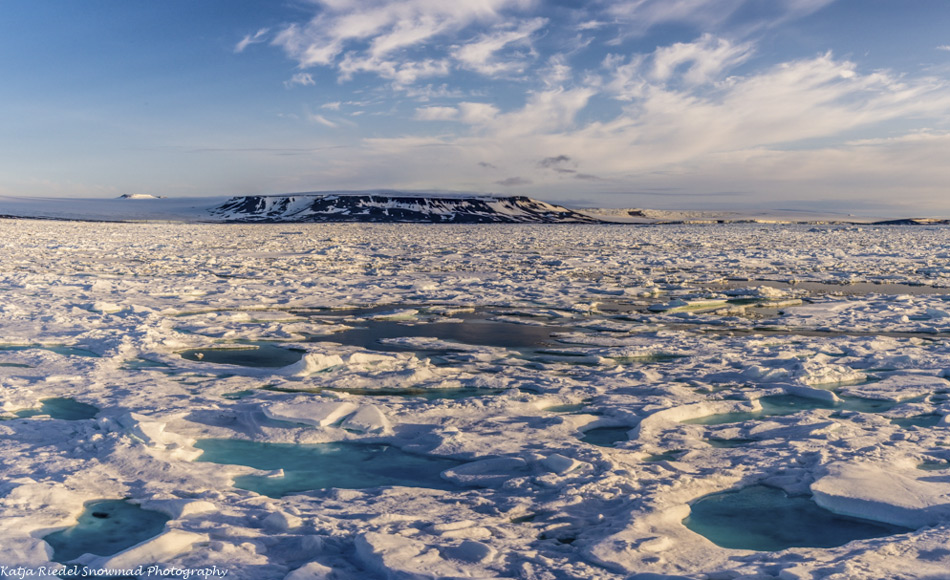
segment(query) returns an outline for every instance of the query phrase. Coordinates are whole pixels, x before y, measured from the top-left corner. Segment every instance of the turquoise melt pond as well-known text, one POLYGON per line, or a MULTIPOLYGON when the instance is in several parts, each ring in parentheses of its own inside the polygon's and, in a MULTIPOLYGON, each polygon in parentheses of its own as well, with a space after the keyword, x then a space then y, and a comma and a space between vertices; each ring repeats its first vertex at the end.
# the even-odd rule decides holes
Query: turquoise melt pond
POLYGON ((690 506, 691 514, 682 522, 691 530, 705 537, 717 545, 725 548, 764 551, 776 551, 796 547, 830 548, 843 545, 855 540, 881 537, 911 531, 901 527, 838 515, 822 508, 807 497, 793 497, 778 489, 760 485, 754 485, 740 490, 717 493, 700 498, 690 506))
POLYGON ((88 553, 99 556, 111 556, 162 533, 169 517, 159 512, 144 509, 134 504, 121 500, 103 500, 86 503, 84 512, 79 516, 77 525, 48 535, 43 538, 52 548, 54 561, 66 563, 88 553))
POLYGON ((461 464, 456 460, 410 454, 388 445, 343 442, 316 444, 284 444, 225 439, 207 439, 196 442, 195 447, 204 451, 197 461, 242 465, 269 471, 283 470, 283 474, 275 476, 247 475, 235 478, 234 486, 274 498, 298 492, 329 488, 361 489, 385 486, 401 486, 451 490, 457 488, 441 478, 441 472, 461 464))

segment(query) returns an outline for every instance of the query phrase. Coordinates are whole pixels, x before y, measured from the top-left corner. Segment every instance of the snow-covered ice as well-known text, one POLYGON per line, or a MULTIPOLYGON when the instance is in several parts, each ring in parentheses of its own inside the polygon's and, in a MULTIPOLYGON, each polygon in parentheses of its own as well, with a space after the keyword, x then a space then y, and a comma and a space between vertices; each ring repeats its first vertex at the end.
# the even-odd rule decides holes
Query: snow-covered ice
POLYGON ((101 223, 0 220, 0 330, 0 566, 50 567, 55 556, 43 537, 75 525, 88 501, 121 499, 171 517, 160 534, 119 553, 81 557, 89 566, 229 570, 228 578, 504 578, 547 579, 657 577, 706 579, 941 578, 950 570, 950 261, 950 229, 938 227, 771 225, 482 225, 101 223), (436 487, 324 488, 268 497, 233 485, 238 478, 286 478, 284 470, 200 461, 202 441, 227 439, 290 445, 381 443, 415 456, 455 460, 436 487), (909 532, 853 541, 840 547, 759 551, 722 548, 683 525, 693 502, 709 494, 759 485, 777 488, 834 512, 910 528, 909 532), (549 340, 497 344, 418 332, 428 324, 472 324, 480 322, 550 334, 549 340), (283 366, 238 365, 188 354, 226 348, 265 348, 300 351, 283 366), (379 344, 342 344, 347 332, 376 325, 412 325, 412 331, 379 344), (88 415, 56 416, 41 409, 55 398, 87 405, 88 415), (583 441, 598 428, 622 435, 603 446, 583 441))

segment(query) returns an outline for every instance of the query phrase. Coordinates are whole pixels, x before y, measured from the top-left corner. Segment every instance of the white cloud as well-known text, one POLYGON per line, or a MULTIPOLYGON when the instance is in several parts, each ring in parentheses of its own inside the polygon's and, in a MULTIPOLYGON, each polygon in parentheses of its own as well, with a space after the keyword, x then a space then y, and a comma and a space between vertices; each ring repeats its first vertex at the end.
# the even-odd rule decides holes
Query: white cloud
POLYGON ((531 94, 525 106, 521 109, 497 116, 494 121, 494 128, 499 138, 506 138, 568 131, 573 127, 576 116, 587 104, 590 98, 595 94, 595 90, 588 87, 580 87, 567 90, 559 88, 531 94))
MULTIPOLYGON (((677 186, 692 192, 711 192, 722 183, 736 183, 735 175, 742 175, 742 189, 757 193, 758 202, 767 204, 781 199, 784 207, 794 204, 802 208, 830 207, 848 211, 865 206, 875 206, 887 211, 909 215, 925 215, 934 211, 950 212, 943 185, 950 180, 950 166, 942 162, 950 153, 950 135, 934 133, 912 133, 898 138, 862 140, 838 146, 805 150, 781 150, 761 148, 710 155, 689 166, 688 170, 675 178, 677 186)), ((673 182, 668 176, 644 176, 640 180, 646 186, 673 182)))
MULTIPOLYGON (((629 0, 611 1, 607 0, 607 13, 624 23, 627 33, 641 34, 658 25, 672 23, 689 24, 708 31, 716 31, 723 27, 738 11, 757 0, 629 0)), ((747 33, 763 28, 771 27, 786 21, 806 16, 821 9, 836 0, 768 0, 770 16, 757 20, 750 20, 745 25, 747 33)), ((733 21, 734 30, 741 31, 740 27, 733 21)))
MULTIPOLYGON (((821 9, 832 0, 769 0, 768 17, 750 18, 751 0, 591 0, 596 8, 576 17, 574 30, 557 29, 563 20, 534 18, 527 0, 476 0, 454 4, 438 0, 313 0, 323 10, 308 23, 283 28, 273 40, 302 67, 327 66, 342 80, 371 75, 377 80, 357 88, 373 103, 366 115, 393 114, 404 120, 408 99, 413 121, 458 123, 438 137, 413 136, 419 124, 362 141, 362 147, 333 158, 333 174, 353 181, 335 184, 343 188, 377 186, 487 190, 501 177, 516 178, 521 187, 549 195, 578 189, 578 179, 586 179, 585 190, 651 187, 706 191, 731 183, 790 194, 781 181, 828 195, 846 195, 833 185, 848 182, 893 192, 900 184, 883 176, 889 154, 900 164, 895 171, 922 190, 950 172, 926 147, 942 154, 950 152, 950 137, 933 133, 918 138, 854 141, 856 135, 874 135, 884 123, 890 136, 940 123, 950 108, 950 87, 938 79, 867 69, 829 53, 765 65, 771 54, 759 54, 749 34, 821 9), (730 36, 703 33, 690 42, 671 43, 646 54, 619 53, 603 57, 605 37, 592 43, 577 31, 616 27, 633 33, 671 22, 712 30, 729 25, 730 36), (379 79, 402 92, 390 108, 379 79), (570 159, 571 165, 553 169, 538 162, 545 159, 570 159), (454 76, 461 69, 492 77, 479 86, 471 74, 454 76), (877 182, 861 177, 862 164, 877 164, 866 173, 879 175, 877 182), (593 57, 603 62, 598 69, 579 68, 593 57), (737 20, 749 23, 744 29, 732 28, 737 20), (499 169, 487 176, 488 165, 499 169)), ((310 114, 308 121, 333 128, 350 121, 310 114)))
POLYGON ((657 25, 673 22, 702 23, 708 28, 716 28, 741 6, 745 0, 623 0, 610 3, 607 12, 631 27, 630 32, 642 33, 657 25))
POLYGON ((447 61, 443 59, 425 59, 427 60, 406 63, 399 65, 393 72, 391 77, 386 74, 382 74, 386 78, 392 78, 397 86, 402 86, 414 84, 416 80, 424 78, 439 77, 445 76, 449 74, 449 65, 447 61))
POLYGON ((465 95, 462 91, 456 88, 449 87, 447 82, 437 86, 429 85, 405 87, 405 94, 409 97, 421 102, 425 102, 435 99, 445 99, 450 98, 454 99, 461 98, 465 95))
POLYGON ((472 125, 484 126, 493 122, 497 117, 500 112, 498 108, 493 105, 485 103, 463 102, 458 105, 459 107, 462 122, 472 125))
POLYGON ((534 18, 515 27, 507 27, 480 35, 475 41, 456 47, 451 54, 463 67, 487 76, 504 75, 524 72, 527 56, 535 56, 529 39, 546 24, 547 20, 543 18, 534 18), (519 46, 529 50, 529 55, 519 52, 502 57, 500 53, 513 46, 519 46))
POLYGON ((572 78, 573 73, 572 68, 568 65, 565 55, 561 54, 554 54, 548 60, 547 65, 543 70, 539 71, 539 76, 546 88, 551 89, 561 86, 572 78))
POLYGON ((446 59, 428 57, 417 63, 406 51, 430 46, 437 37, 457 33, 475 23, 496 23, 503 11, 524 9, 531 4, 531 0, 483 0, 460 2, 446 2, 439 0, 368 0, 364 2, 351 2, 339 0, 316 0, 322 11, 304 25, 294 24, 286 27, 275 36, 273 44, 280 47, 303 68, 314 66, 339 66, 341 78, 346 79, 356 72, 374 72, 399 84, 408 84, 422 78, 447 74, 448 66, 446 59))
POLYGON ((456 119, 459 115, 459 110, 453 107, 434 106, 417 108, 415 114, 414 118, 418 120, 429 121, 447 121, 456 119))
POLYGON ((234 49, 234 52, 239 53, 243 52, 249 45, 260 43, 265 41, 265 37, 269 32, 269 28, 262 28, 252 35, 246 35, 242 40, 238 42, 234 49))
POLYGON ((607 23, 602 21, 594 20, 590 20, 583 22, 576 26, 577 30, 583 31, 600 29, 607 25, 607 23))
POLYGON ((624 63, 624 57, 617 55, 608 55, 603 64, 605 69, 613 72, 611 80, 607 83, 606 91, 620 101, 630 101, 644 97, 649 89, 668 84, 702 85, 727 80, 724 73, 749 59, 755 50, 751 42, 736 44, 729 41, 706 34, 693 43, 679 43, 657 48, 652 55, 636 54, 624 63))
POLYGON ((339 124, 328 119, 322 115, 309 112, 306 115, 306 119, 310 122, 319 124, 325 126, 329 128, 337 128, 339 124))
POLYGON ((709 34, 705 34, 698 41, 691 43, 676 43, 670 46, 658 48, 653 57, 653 69, 651 73, 653 78, 662 82, 670 80, 681 66, 687 65, 686 70, 681 75, 684 81, 690 84, 704 84, 717 77, 725 70, 733 67, 748 59, 752 53, 752 43, 745 43, 736 45, 724 39, 716 38, 709 34))
POLYGON ((848 142, 843 136, 887 121, 902 123, 915 119, 939 119, 950 106, 950 88, 934 79, 913 79, 886 72, 861 73, 856 64, 825 54, 738 76, 728 67, 703 75, 704 84, 687 83, 682 77, 692 74, 691 66, 674 67, 662 82, 650 74, 653 69, 652 55, 625 63, 639 71, 640 91, 623 93, 625 107, 608 119, 582 121, 580 114, 599 91, 614 91, 615 85, 585 85, 530 93, 523 107, 506 113, 488 102, 464 102, 455 107, 419 109, 418 117, 453 119, 472 125, 470 133, 436 138, 383 138, 366 141, 365 154, 394 187, 435 187, 484 190, 498 184, 483 172, 486 163, 524 180, 525 192, 552 197, 561 192, 577 192, 578 176, 599 178, 586 180, 586 191, 671 187, 699 193, 720 191, 724 184, 742 183, 742 188, 789 199, 853 199, 848 183, 862 187, 861 196, 885 199, 901 189, 902 179, 915 192, 915 199, 936 199, 937 183, 945 183, 950 174, 942 160, 950 151, 950 136, 926 133, 900 139, 848 142), (539 160, 570 159, 570 171, 553 171, 539 160), (805 140, 819 140, 825 144, 797 147, 805 140))
POLYGON ((413 84, 417 79, 445 76, 449 74, 449 65, 447 61, 430 59, 415 61, 379 60, 371 57, 366 59, 362 55, 347 54, 339 64, 340 80, 350 80, 356 73, 367 72, 374 73, 383 78, 392 80, 395 87, 402 87, 413 84))
MULTIPOLYGON (((616 97, 630 103, 623 114, 606 123, 588 125, 574 138, 596 148, 599 141, 605 144, 604 159, 617 158, 609 149, 624 152, 624 159, 617 159, 617 165, 649 167, 685 163, 713 153, 783 145, 809 139, 832 139, 848 131, 876 125, 891 120, 939 116, 950 104, 950 93, 945 86, 931 79, 919 79, 913 82, 885 72, 860 74, 852 62, 835 60, 829 53, 818 57, 784 63, 755 74, 726 77, 724 70, 707 85, 684 84, 671 77, 660 80, 635 75, 621 67, 617 78, 607 85, 616 97)), ((648 61, 634 58, 629 65, 634 71, 649 68, 648 61)), ((688 68, 679 75, 691 74, 688 68)))
POLYGON ((284 86, 287 88, 291 88, 295 86, 312 86, 316 84, 311 74, 307 73, 297 73, 292 76, 292 78, 284 82, 284 86))
POLYGON ((629 101, 644 96, 648 84, 643 69, 646 55, 634 55, 624 64, 624 57, 619 55, 608 55, 603 64, 604 69, 613 72, 612 79, 606 84, 605 91, 616 99, 623 101, 629 101))

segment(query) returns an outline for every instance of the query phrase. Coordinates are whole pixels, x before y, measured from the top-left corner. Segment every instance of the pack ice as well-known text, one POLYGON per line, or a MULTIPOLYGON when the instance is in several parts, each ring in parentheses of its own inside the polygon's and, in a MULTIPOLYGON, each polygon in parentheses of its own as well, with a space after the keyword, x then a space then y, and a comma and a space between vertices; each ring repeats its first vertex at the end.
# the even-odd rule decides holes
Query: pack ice
POLYGON ((946 578, 950 567, 950 363, 949 229, 934 226, 482 224, 269 224, 91 223, 2 219, 0 338, 0 566, 50 570, 73 563, 91 570, 154 565, 169 570, 227 570, 230 579, 610 578, 762 579, 946 578), (726 525, 699 534, 685 524, 703 500, 761 486, 783 492, 761 496, 805 499, 834 521, 857 520, 881 526, 881 533, 814 546, 806 522, 782 520, 780 505, 758 505, 752 515, 801 536, 779 550, 723 546, 726 525), (120 533, 132 523, 84 513, 105 500, 121 500, 168 519, 158 533, 112 554, 105 547, 67 560, 43 538, 93 517, 120 533), (319 486, 290 465, 290 453, 327 453, 319 486), (240 483, 301 477, 302 491, 264 495, 240 483), (249 450, 202 461, 204 440, 238 440, 249 450), (372 331, 406 327, 406 335, 356 343, 354 329, 372 331), (526 328, 521 342, 505 342, 484 328, 526 328), (407 484, 361 484, 362 473, 397 477, 407 484), (360 464, 340 455, 355 444, 373 447, 360 464), (289 364, 269 367, 260 361, 284 352, 289 364))

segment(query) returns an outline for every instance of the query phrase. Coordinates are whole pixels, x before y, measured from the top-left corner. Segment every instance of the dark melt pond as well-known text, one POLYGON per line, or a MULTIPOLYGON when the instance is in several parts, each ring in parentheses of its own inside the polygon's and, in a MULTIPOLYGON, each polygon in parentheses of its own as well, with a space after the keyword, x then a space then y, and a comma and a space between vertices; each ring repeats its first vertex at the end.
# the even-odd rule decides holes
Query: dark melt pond
POLYGON ((625 426, 620 427, 599 427, 588 430, 584 432, 581 440, 586 443, 603 447, 613 447, 617 442, 629 441, 628 434, 633 427, 625 426))
POLYGON ((38 409, 27 409, 15 412, 18 418, 28 418, 41 415, 47 415, 54 419, 72 421, 91 419, 95 417, 99 410, 97 407, 68 398, 48 398, 40 401, 42 406, 38 409))
MULTIPOLYGON (((483 314, 464 313, 457 316, 461 321, 450 322, 438 320, 426 315, 408 320, 371 319, 354 322, 343 320, 335 321, 358 325, 351 329, 326 335, 311 337, 310 342, 327 342, 386 352, 414 352, 427 356, 449 356, 453 351, 441 348, 433 349, 383 341, 389 339, 425 337, 463 344, 530 350, 554 345, 558 342, 552 335, 556 333, 577 332, 574 328, 514 323, 487 319, 483 314)), ((260 368, 278 368, 294 364, 301 359, 306 351, 263 343, 244 343, 248 346, 192 349, 178 353, 184 358, 192 361, 260 368)), ((332 319, 338 317, 312 312, 303 314, 317 315, 332 319)), ((369 310, 361 310, 359 314, 367 314, 369 310)))
POLYGON ((305 353, 304 350, 279 347, 275 345, 265 344, 260 344, 246 348, 218 348, 192 349, 183 351, 179 354, 187 360, 258 368, 278 368, 287 366, 300 361, 305 353))
POLYGON ((858 295, 878 294, 901 295, 907 294, 914 295, 950 295, 950 288, 908 284, 891 283, 861 282, 854 283, 846 282, 821 282, 803 281, 789 282, 769 280, 732 280, 700 285, 707 288, 722 289, 738 289, 756 286, 764 286, 786 290, 795 289, 805 290, 811 293, 824 293, 858 295))
POLYGON ((807 497, 789 497, 783 490, 757 485, 737 490, 708 495, 691 504, 691 513, 683 522, 686 527, 724 548, 763 551, 776 551, 796 547, 808 547, 829 548, 843 545, 851 541, 886 536, 911 531, 906 528, 838 515, 820 507, 807 497))
MULTIPOLYGON (((472 387, 448 388, 365 389, 353 388, 305 388, 297 389, 285 386, 277 387, 266 386, 261 389, 275 392, 332 393, 346 393, 352 395, 378 397, 393 397, 416 398, 427 400, 455 400, 473 397, 494 395, 501 391, 492 389, 472 387)), ((227 398, 241 398, 254 392, 252 391, 242 391, 223 395, 227 398)))
POLYGON ((934 427, 940 425, 943 419, 943 416, 938 414, 923 414, 902 418, 892 418, 890 423, 906 428, 916 427, 925 428, 934 427))
POLYGON ((447 322, 414 320, 409 325, 405 321, 383 320, 363 320, 358 322, 358 327, 324 336, 319 336, 311 339, 320 342, 331 342, 378 351, 396 351, 419 350, 409 346, 380 342, 384 339, 419 337, 427 337, 465 344, 520 349, 527 349, 554 345, 557 341, 551 335, 555 333, 575 332, 577 330, 567 327, 532 325, 490 320, 470 314, 461 316, 462 322, 447 322))
POLYGON ((330 488, 360 489, 384 486, 401 486, 451 490, 457 488, 440 477, 442 471, 458 466, 461 462, 445 458, 431 457, 410 454, 388 445, 341 442, 317 444, 283 444, 224 439, 204 439, 194 445, 204 452, 196 461, 243 465, 267 471, 283 470, 283 476, 250 475, 235 477, 234 486, 275 498, 302 491, 330 488))
POLYGON ((162 533, 169 517, 159 512, 143 509, 136 505, 122 500, 103 500, 86 503, 84 512, 79 516, 77 525, 48 535, 43 538, 53 549, 53 560, 62 563, 66 563, 87 553, 99 556, 111 556, 162 533))

